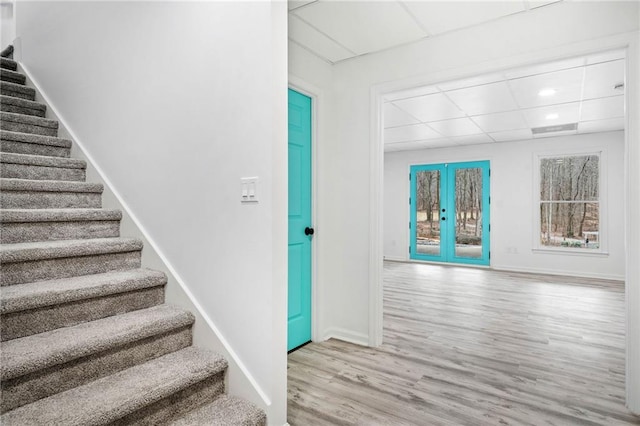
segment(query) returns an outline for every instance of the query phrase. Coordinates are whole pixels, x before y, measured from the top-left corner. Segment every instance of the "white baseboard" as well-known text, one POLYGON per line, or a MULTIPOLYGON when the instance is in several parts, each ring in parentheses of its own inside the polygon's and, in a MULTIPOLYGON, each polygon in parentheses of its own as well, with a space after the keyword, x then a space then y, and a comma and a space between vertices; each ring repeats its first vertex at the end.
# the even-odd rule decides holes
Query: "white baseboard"
POLYGON ((499 266, 492 265, 491 269, 498 271, 512 272, 531 273, 547 275, 552 275, 576 277, 600 279, 618 281, 625 281, 625 277, 623 275, 611 274, 587 273, 562 270, 558 270, 543 268, 527 268, 504 266, 497 265, 499 266))
POLYGON ((398 262, 406 262, 407 260, 407 258, 398 257, 394 256, 383 256, 383 260, 393 261, 398 262))
POLYGON ((345 329, 337 327, 329 327, 323 334, 323 340, 327 340, 333 338, 355 344, 363 346, 369 346, 369 336, 363 333, 360 333, 345 329))

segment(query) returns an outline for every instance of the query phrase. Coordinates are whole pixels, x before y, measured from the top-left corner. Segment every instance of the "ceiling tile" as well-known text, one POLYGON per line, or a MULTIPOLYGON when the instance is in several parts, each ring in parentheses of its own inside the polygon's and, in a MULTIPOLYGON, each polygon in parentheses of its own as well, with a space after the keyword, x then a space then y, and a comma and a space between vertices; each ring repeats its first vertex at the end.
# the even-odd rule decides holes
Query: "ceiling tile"
POLYGON ((580 117, 580 121, 589 121, 601 119, 624 117, 624 95, 619 96, 583 101, 580 117))
POLYGON ((289 30, 289 38, 308 48, 320 56, 332 62, 334 62, 354 56, 354 54, 333 41, 304 22, 291 13, 288 20, 289 30))
POLYGON ((391 101, 409 98, 417 97, 430 94, 438 93, 440 91, 434 86, 423 86, 419 87, 403 90, 384 95, 383 98, 386 101, 391 101))
POLYGON ((504 74, 507 79, 513 79, 531 76, 580 67, 585 65, 585 57, 578 57, 576 58, 572 58, 551 62, 527 66, 505 71, 504 74))
POLYGON ((465 114, 448 99, 443 94, 439 93, 419 97, 395 101, 393 103, 411 115, 423 122, 436 121, 453 118, 463 117, 465 114))
POLYGON ((582 134, 587 133, 604 132, 609 131, 624 130, 625 126, 624 122, 624 118, 614 118, 612 119, 600 120, 580 122, 578 125, 578 133, 582 134))
POLYGON ((500 132, 509 130, 529 128, 520 111, 510 111, 512 112, 507 112, 475 116, 470 118, 486 133, 494 132, 500 132))
POLYGON ((428 125, 441 134, 446 137, 473 135, 482 133, 481 129, 472 121, 468 118, 464 118, 461 118, 428 123, 430 124, 428 125))
POLYGON ((384 127, 387 128, 419 123, 419 121, 394 105, 390 103, 384 103, 384 127))
POLYGON ((424 141, 425 145, 429 148, 442 148, 455 146, 455 143, 451 140, 453 139, 445 138, 442 138, 438 139, 433 139, 426 141, 424 141))
POLYGON ((530 129, 521 129, 519 130, 514 130, 498 132, 494 133, 490 133, 489 136, 497 142, 506 142, 524 140, 532 139, 533 137, 532 133, 530 129))
POLYGON ((483 143, 493 143, 494 141, 492 138, 485 134, 477 134, 475 135, 470 135, 457 137, 453 137, 452 140, 455 144, 460 145, 485 144, 483 143))
POLYGON ((400 142, 415 141, 424 139, 439 138, 442 136, 424 124, 417 124, 419 125, 414 125, 390 128, 384 130, 384 143, 395 143, 400 142))
POLYGON ((530 9, 533 9, 544 6, 561 1, 562 0, 543 0, 545 1, 539 0, 527 0, 530 9))
POLYGON ((493 74, 484 74, 482 75, 464 79, 446 82, 437 84, 437 86, 440 90, 445 91, 454 90, 469 87, 492 83, 504 80, 504 76, 498 72, 493 74))
POLYGON ((446 92, 446 96, 468 115, 475 115, 514 110, 519 108, 512 96, 507 83, 503 82, 493 83, 446 92))
POLYGON ((292 11, 290 10, 296 9, 300 7, 314 2, 318 0, 288 0, 288 10, 292 11))
POLYGON ((617 49, 619 50, 614 50, 602 52, 594 54, 587 56, 586 60, 586 64, 591 65, 589 64, 594 64, 603 62, 607 62, 626 58, 626 53, 624 49, 617 49))
POLYGON ((524 108, 578 101, 581 99, 581 93, 583 77, 583 68, 576 68, 517 79, 508 81, 511 89, 517 103, 524 108), (539 92, 544 89, 553 89, 557 92, 550 96, 540 96, 539 92))
POLYGON ((427 36, 414 20, 398 2, 321 1, 312 4, 292 12, 302 18, 316 28, 335 40, 339 40, 342 45, 358 54, 362 54, 387 48, 419 39, 427 36))
POLYGON ((458 1, 413 1, 404 3, 413 15, 417 18, 430 34, 437 34, 448 31, 466 27, 515 13, 520 12, 525 10, 523 2, 509 1, 476 2, 470 1, 463 2, 458 1))
POLYGON ((615 61, 601 63, 585 67, 585 78, 583 99, 590 99, 620 95, 625 91, 613 88, 618 84, 624 84, 625 64, 625 60, 617 60, 615 61))
POLYGON ((580 114, 580 105, 579 101, 574 103, 548 106, 522 110, 525 119, 531 128, 550 126, 578 122, 580 114), (558 118, 553 119, 546 118, 552 114, 557 114, 558 118))

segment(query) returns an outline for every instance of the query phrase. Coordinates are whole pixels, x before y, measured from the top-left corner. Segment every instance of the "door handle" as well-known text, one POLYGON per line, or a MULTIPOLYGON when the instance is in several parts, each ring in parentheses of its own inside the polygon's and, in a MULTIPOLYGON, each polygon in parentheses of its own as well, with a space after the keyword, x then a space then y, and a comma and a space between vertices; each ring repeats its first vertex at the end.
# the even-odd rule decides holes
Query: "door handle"
POLYGON ((441 219, 443 221, 447 220, 446 219, 446 217, 442 216, 441 219))
POLYGON ((310 236, 308 235, 313 235, 315 231, 314 230, 313 228, 307 227, 306 227, 304 231, 305 235, 310 236))

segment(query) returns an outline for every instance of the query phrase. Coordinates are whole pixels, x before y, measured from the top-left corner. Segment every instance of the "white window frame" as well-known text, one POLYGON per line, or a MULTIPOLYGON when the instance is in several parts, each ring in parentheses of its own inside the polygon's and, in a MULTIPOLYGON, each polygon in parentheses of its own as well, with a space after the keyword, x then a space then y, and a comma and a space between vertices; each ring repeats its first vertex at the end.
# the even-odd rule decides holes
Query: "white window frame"
POLYGON ((565 255, 592 256, 608 256, 608 194, 607 171, 607 155, 606 150, 595 150, 591 151, 562 151, 538 153, 534 153, 533 170, 533 197, 534 201, 533 218, 533 251, 541 253, 555 253, 565 255), (541 191, 540 184, 540 167, 542 159, 564 157, 592 156, 596 154, 599 158, 599 219, 600 219, 598 235, 599 247, 598 249, 563 247, 551 247, 542 245, 540 237, 541 231, 540 205, 541 203, 540 195, 541 191))

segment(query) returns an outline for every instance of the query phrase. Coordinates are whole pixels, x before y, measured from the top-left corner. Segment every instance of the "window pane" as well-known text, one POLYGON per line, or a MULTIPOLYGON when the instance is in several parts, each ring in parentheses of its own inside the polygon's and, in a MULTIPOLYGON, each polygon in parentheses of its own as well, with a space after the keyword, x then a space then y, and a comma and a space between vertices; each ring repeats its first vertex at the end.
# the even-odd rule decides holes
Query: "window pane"
POLYGON ((599 232, 599 204, 594 202, 574 203, 545 202, 540 205, 541 240, 541 246, 552 247, 582 248, 599 249, 600 245, 599 232))
POLYGON ((440 218, 439 214, 440 206, 440 172, 436 170, 432 171, 421 171, 416 174, 416 202, 417 212, 416 249, 418 253, 423 254, 438 256, 440 255, 440 218))
POLYGON ((567 201, 598 201, 599 197, 599 155, 589 155, 587 156, 569 156, 546 158, 540 159, 540 201, 546 201, 562 200, 567 201))

